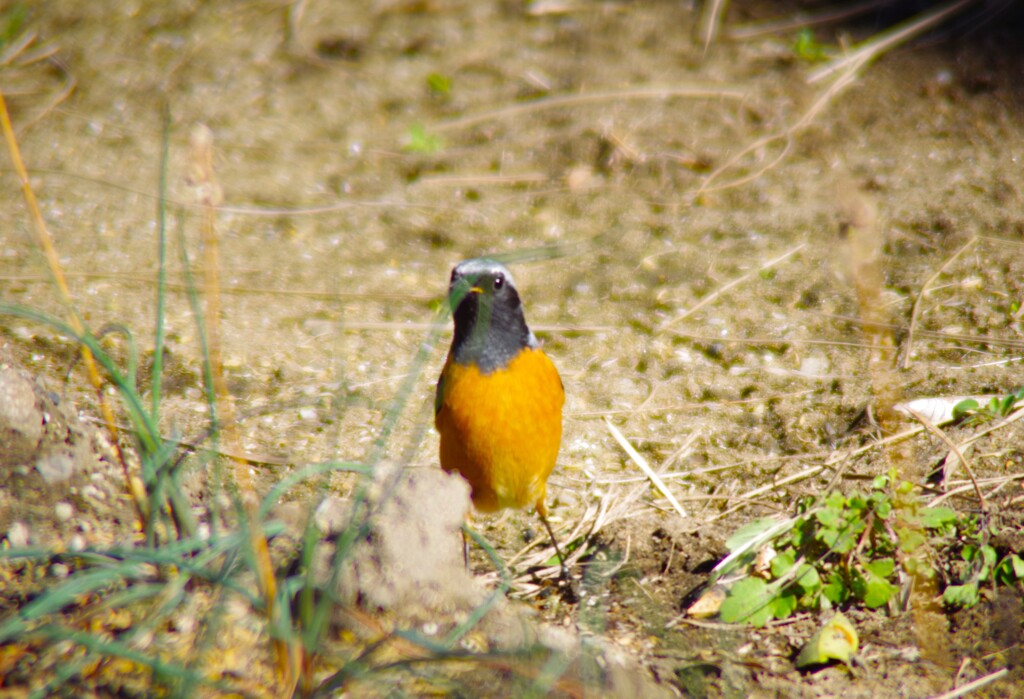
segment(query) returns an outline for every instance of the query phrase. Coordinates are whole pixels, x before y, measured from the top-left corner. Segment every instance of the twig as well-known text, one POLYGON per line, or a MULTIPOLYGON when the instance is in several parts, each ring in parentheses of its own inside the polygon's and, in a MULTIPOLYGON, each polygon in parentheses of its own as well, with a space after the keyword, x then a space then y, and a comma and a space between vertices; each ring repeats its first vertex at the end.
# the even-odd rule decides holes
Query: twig
POLYGON ((922 302, 930 287, 959 257, 978 242, 978 237, 973 237, 956 252, 923 284, 915 300, 908 328, 902 365, 903 370, 909 368, 915 331, 922 302))
POLYGON ((824 470, 824 466, 815 466, 806 468, 802 471, 782 479, 759 487, 737 496, 738 500, 743 501, 750 500, 764 493, 788 484, 808 478, 815 475, 824 470))
POLYGON ((915 16, 878 35, 874 38, 862 44, 859 48, 840 59, 833 61, 811 74, 808 79, 808 83, 813 84, 840 71, 858 70, 883 53, 916 36, 977 0, 956 0, 934 11, 915 16))
POLYGON ((646 461, 626 439, 607 417, 604 422, 613 437, 630 457, 644 472, 655 486, 666 498, 681 517, 687 519, 688 515, 660 477, 649 465, 646 461))
POLYGON ((693 306, 661 325, 658 332, 663 332, 676 323, 686 318, 705 306, 711 303, 736 286, 746 281, 755 275, 784 261, 801 250, 806 244, 801 243, 783 254, 765 263, 756 269, 744 274, 720 287, 693 306))
POLYGON ((966 694, 982 687, 1006 676, 1009 672, 1008 668, 1003 668, 994 672, 984 676, 941 695, 931 698, 934 699, 958 699, 966 694))
MULTIPOLYGON (((974 485, 970 482, 960 487, 954 488, 928 502, 928 507, 936 507, 951 498, 974 489, 974 485)), ((1012 476, 999 479, 999 485, 989 493, 990 497, 1007 485, 1009 483, 1024 479, 1024 474, 1016 476, 1012 476)), ((980 483, 985 483, 983 479, 980 483)))
POLYGON ((972 483, 979 501, 982 511, 987 510, 986 502, 972 469, 960 449, 941 429, 936 426, 925 416, 919 412, 905 406, 903 407, 930 432, 944 442, 951 451, 958 459, 966 471, 972 483))

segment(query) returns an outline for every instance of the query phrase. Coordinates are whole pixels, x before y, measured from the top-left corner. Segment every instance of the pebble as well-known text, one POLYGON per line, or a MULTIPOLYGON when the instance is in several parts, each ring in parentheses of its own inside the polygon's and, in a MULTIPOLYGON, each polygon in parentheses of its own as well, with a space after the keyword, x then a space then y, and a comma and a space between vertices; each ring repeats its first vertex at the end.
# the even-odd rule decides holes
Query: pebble
POLYGON ((71 519, 74 513, 74 507, 69 503, 61 501, 55 505, 55 513, 56 519, 60 522, 66 522, 71 519))
POLYGON ((99 488, 92 484, 87 484, 82 489, 82 495, 89 499, 102 502, 106 499, 106 494, 99 488))
POLYGON ((348 509, 344 500, 336 496, 327 496, 316 509, 314 515, 314 521, 318 529, 325 535, 330 535, 338 533, 343 530, 347 521, 348 509))
POLYGON ((826 357, 818 355, 812 355, 803 358, 800 367, 800 373, 810 377, 825 377, 830 370, 830 362, 826 357))
POLYGON ((6 537, 12 549, 25 548, 29 542, 29 528, 23 521, 15 521, 10 526, 7 532, 6 537))
POLYGON ((67 481, 74 474, 74 461, 66 454, 52 454, 40 458, 36 463, 36 468, 47 483, 52 484, 67 481))

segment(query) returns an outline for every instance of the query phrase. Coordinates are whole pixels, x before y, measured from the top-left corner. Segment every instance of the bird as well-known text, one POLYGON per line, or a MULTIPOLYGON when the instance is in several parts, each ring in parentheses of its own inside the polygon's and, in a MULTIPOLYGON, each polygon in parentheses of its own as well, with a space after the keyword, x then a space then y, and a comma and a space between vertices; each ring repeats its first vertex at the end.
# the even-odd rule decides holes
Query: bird
POLYGON ((568 579, 564 556, 548 520, 546 497, 547 481, 556 464, 562 438, 562 411, 565 398, 564 387, 557 369, 526 323, 522 302, 510 271, 501 263, 484 257, 461 261, 451 272, 448 298, 454 321, 454 337, 435 391, 435 425, 440 436, 439 455, 443 471, 459 473, 471 486, 470 498, 476 510, 487 513, 509 508, 534 508, 551 539, 562 568, 562 578, 568 579))

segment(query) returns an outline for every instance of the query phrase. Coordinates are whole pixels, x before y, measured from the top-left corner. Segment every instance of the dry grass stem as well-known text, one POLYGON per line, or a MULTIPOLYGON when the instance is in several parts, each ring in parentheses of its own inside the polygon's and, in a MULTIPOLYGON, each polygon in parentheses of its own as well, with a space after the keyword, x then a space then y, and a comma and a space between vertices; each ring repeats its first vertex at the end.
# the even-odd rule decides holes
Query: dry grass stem
POLYGON ((607 417, 604 422, 613 437, 630 457, 644 472, 656 488, 670 503, 678 514, 685 519, 688 515, 660 477, 614 425, 607 417))
MULTIPOLYGON (((215 434, 222 433, 231 453, 242 452, 235 420, 233 398, 229 392, 224 374, 221 346, 221 325, 219 240, 216 228, 217 206, 223 201, 223 193, 214 171, 213 133, 207 126, 199 124, 191 132, 191 157, 188 181, 194 188, 198 202, 202 209, 201 234, 204 264, 206 344, 211 375, 220 413, 214 419, 215 434)), ((267 539, 259 523, 258 502, 247 462, 233 459, 235 480, 247 515, 250 545, 256 560, 257 584, 265 605, 265 613, 268 623, 275 624, 280 613, 277 608, 277 581, 267 539)), ((278 689, 290 694, 300 680, 302 661, 302 645, 297 640, 290 643, 278 638, 271 638, 278 689)))
POLYGON ((957 699, 1000 679, 1009 673, 1009 668, 1003 668, 961 686, 944 694, 935 696, 931 699, 957 699))
POLYGON ((907 332, 901 368, 906 369, 910 366, 914 336, 922 302, 934 282, 948 270, 956 260, 960 258, 963 254, 976 245, 978 241, 978 237, 972 237, 968 242, 947 259, 937 271, 926 280, 915 299, 907 332))
POLYGON ((736 26, 726 29, 725 34, 728 39, 735 41, 744 41, 764 36, 773 36, 798 29, 835 23, 861 15, 880 7, 890 4, 892 0, 865 0, 867 1, 851 5, 844 4, 835 8, 829 8, 819 12, 796 13, 781 19, 736 26))
POLYGON ((766 270, 778 265, 804 248, 805 244, 801 243, 779 256, 770 260, 759 267, 723 285, 708 295, 695 305, 662 324, 657 332, 662 332, 691 315, 705 306, 714 302, 720 297, 732 289, 766 270))
MULTIPOLYGON (((957 485, 946 492, 932 499, 928 504, 929 507, 935 507, 961 494, 976 490, 976 484, 972 482, 968 482, 961 485, 957 485)), ((980 479, 977 485, 987 485, 994 482, 995 486, 988 493, 988 497, 990 498, 1010 484, 1024 480, 1024 474, 1003 477, 998 479, 980 479)))
POLYGON ((899 25, 861 46, 858 50, 839 59, 812 73, 808 78, 808 84, 814 84, 826 78, 835 76, 833 80, 796 122, 781 131, 761 137, 746 146, 709 174, 696 192, 697 197, 719 190, 741 186, 758 178, 781 162, 789 152, 796 136, 811 124, 830 103, 857 78, 861 70, 884 52, 923 32, 970 4, 973 0, 959 0, 917 19, 899 25), (710 186, 750 154, 765 148, 778 141, 784 141, 781 152, 772 160, 757 170, 717 186, 710 186))
MULTIPOLYGON (((68 323, 75 333, 80 335, 84 333, 84 327, 74 305, 53 240, 43 217, 22 158, 2 90, 0 90, 0 124, 17 174, 22 188, 22 192, 33 223, 37 244, 45 256, 61 301, 68 312, 68 323)), ((149 514, 145 490, 140 480, 133 476, 121 447, 113 411, 104 396, 104 383, 90 350, 82 343, 80 351, 106 427, 111 438, 110 443, 124 472, 127 490, 136 507, 140 523, 144 528, 149 514)))
POLYGON ((766 484, 742 494, 735 496, 735 499, 741 501, 748 501, 786 485, 810 478, 824 470, 825 466, 813 466, 774 482, 766 484))
POLYGON ((987 509, 986 502, 972 468, 960 448, 938 427, 925 416, 919 412, 909 408, 905 409, 916 419, 931 433, 937 437, 947 446, 964 468, 968 475, 973 485, 981 507, 983 511, 987 509))
MULTIPOLYGON (((915 336, 947 342, 957 342, 1006 347, 1014 349, 1024 350, 1024 341, 1020 340, 935 331, 916 330, 915 336)), ((889 330, 899 333, 905 332, 906 326, 893 323, 834 314, 805 311, 809 314, 857 325, 865 329, 875 330, 873 329, 889 330)))
POLYGON ((719 36, 724 16, 728 6, 728 0, 706 0, 702 5, 702 10, 698 22, 696 35, 702 46, 703 54, 706 55, 711 44, 719 36))
MULTIPOLYGON (((615 522, 629 519, 640 514, 639 502, 649 489, 647 478, 628 490, 614 487, 603 493, 597 504, 591 503, 587 506, 587 510, 574 526, 571 532, 566 538, 571 541, 581 538, 585 542, 615 522)), ((553 547, 547 546, 530 556, 525 555, 543 541, 539 537, 509 559, 508 565, 533 569, 551 558, 554 554, 553 547)), ((545 579, 556 577, 560 572, 560 566, 551 566, 544 570, 533 574, 529 577, 545 579)), ((688 437, 674 456, 686 453, 700 436, 697 432, 688 437)), ((579 545, 569 557, 569 566, 574 565, 587 551, 586 545, 579 545)), ((523 575, 516 578, 517 584, 525 584, 529 576, 523 575)), ((626 555, 617 565, 621 566, 628 558, 628 549, 626 555)))
POLYGON ((486 122, 516 117, 545 110, 579 105, 632 100, 683 98, 712 98, 742 100, 747 98, 748 92, 738 87, 730 87, 719 85, 705 85, 696 84, 668 87, 636 88, 544 97, 530 101, 434 124, 433 129, 438 132, 450 131, 464 128, 486 122))
POLYGON ((754 345, 778 345, 783 344, 840 347, 846 347, 858 349, 870 348, 867 344, 860 342, 815 339, 756 337, 750 337, 738 338, 707 336, 688 333, 673 330, 668 333, 674 337, 690 340, 694 342, 713 343, 732 343, 754 345))
POLYGON ((1024 406, 1016 410, 1006 417, 996 421, 991 425, 973 435, 968 439, 961 443, 960 447, 963 448, 974 443, 990 434, 1011 424, 1021 419, 1024 415, 1024 406))
POLYGON ((887 51, 919 35, 975 2, 977 0, 957 0, 932 11, 916 16, 881 33, 852 52, 841 58, 833 61, 812 73, 808 78, 808 82, 812 84, 831 76, 839 71, 848 75, 856 72, 887 51))

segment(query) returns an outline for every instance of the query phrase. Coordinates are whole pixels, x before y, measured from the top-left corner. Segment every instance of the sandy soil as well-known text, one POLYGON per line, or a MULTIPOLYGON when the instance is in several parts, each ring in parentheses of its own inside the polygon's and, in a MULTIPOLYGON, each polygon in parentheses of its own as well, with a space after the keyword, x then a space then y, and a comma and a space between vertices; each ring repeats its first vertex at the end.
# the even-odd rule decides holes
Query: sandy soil
MULTIPOLYGON (((680 620, 688 595, 702 584, 737 526, 766 514, 791 513, 797 499, 835 487, 850 489, 893 466, 916 482, 949 452, 942 440, 922 432, 893 452, 878 439, 917 424, 890 411, 896 401, 930 395, 1004 394, 1019 387, 1024 227, 1024 83, 1012 12, 982 27, 967 16, 862 68, 842 91, 810 76, 823 65, 794 55, 794 34, 780 31, 703 46, 692 37, 697 14, 684 3, 371 2, 94 3, 42 0, 26 20, 60 62, 10 60, 0 71, 19 141, 79 313, 95 332, 114 323, 130 329, 141 355, 139 383, 145 387, 153 348, 162 114, 169 114, 167 346, 160 425, 166 434, 200 441, 207 424, 200 345, 179 252, 180 235, 193 262, 202 265, 203 197, 222 196, 215 223, 220 244, 222 361, 240 423, 229 451, 245 455, 254 490, 263 493, 303 464, 380 456, 420 473, 437 470, 431 399, 450 333, 434 324, 453 263, 483 254, 509 255, 532 326, 561 371, 567 394, 564 448, 548 489, 553 521, 568 541, 591 532, 575 570, 584 595, 578 605, 553 593, 539 523, 519 511, 474 521, 515 573, 511 602, 498 613, 563 628, 562 644, 597 636, 631 679, 596 681, 609 693, 645 690, 696 696, 931 696, 1005 666, 1011 674, 975 695, 1008 696, 1021 689, 1022 600, 1005 588, 971 611, 944 613, 932 627, 916 615, 850 611, 862 638, 861 668, 797 672, 794 653, 822 620, 811 613, 763 630, 680 620), (666 479, 685 516, 656 491, 610 435, 608 419, 666 479), (212 134, 214 181, 205 180, 194 140, 201 124, 212 134)), ((100 415, 72 342, 45 326, 8 315, 0 317, 0 386, 5 397, 3 441, 24 451, 0 459, 0 533, 10 546, 99 547, 137 540, 137 531, 110 444, 92 428, 100 415)), ((7 164, 0 196, 0 298, 64 317, 67 313, 36 244, 16 177, 7 164)), ((1021 429, 1011 424, 976 444, 969 458, 982 480, 1020 473, 1021 429)), ((11 614, 59 569, 6 567, 0 613, 11 614)), ((829 51, 865 39, 901 19, 885 13, 820 29, 816 39, 829 51)), ((1014 479, 988 494, 1010 534, 1018 532, 1019 484, 1014 479)), ((727 29, 795 12, 787 3, 732 7, 727 29)), ((5 666, 20 688, 45 664, 41 653, 5 666)), ((294 518, 307 514, 321 495, 299 487, 284 498, 294 518)), ((473 551, 471 566, 483 591, 497 579, 484 553, 473 551)), ((199 512, 207 511, 203 469, 184 475, 199 512)), ((494 692, 499 670, 465 679, 469 694, 494 692)), ((344 501, 357 479, 339 473, 326 485, 344 501)), ((104 342, 122 362, 130 355, 124 334, 112 333, 104 342)), ((970 492, 949 502, 960 511, 977 512, 978 499, 970 492)), ((94 678, 78 686, 100 696, 111 690, 94 678)), ((980 428, 961 425, 948 434, 962 441, 980 428)))

